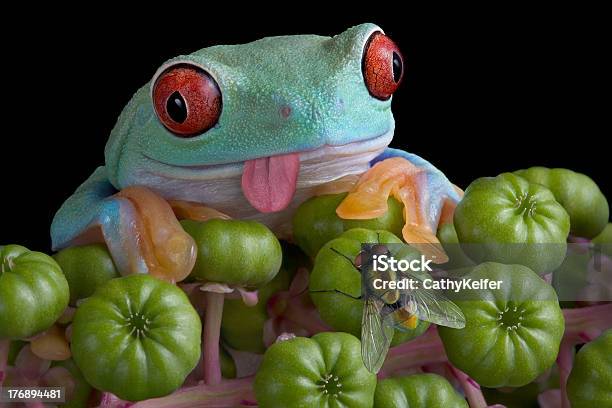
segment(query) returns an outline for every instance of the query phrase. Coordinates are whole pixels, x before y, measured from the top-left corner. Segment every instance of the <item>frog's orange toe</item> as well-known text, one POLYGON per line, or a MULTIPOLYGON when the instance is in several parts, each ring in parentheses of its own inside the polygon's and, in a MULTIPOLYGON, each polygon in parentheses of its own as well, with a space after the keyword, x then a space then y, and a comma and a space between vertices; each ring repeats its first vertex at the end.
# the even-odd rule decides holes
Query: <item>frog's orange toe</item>
POLYGON ((356 192, 348 195, 337 208, 336 212, 339 217, 345 219, 370 219, 379 217, 385 214, 388 209, 387 200, 383 195, 373 195, 368 193, 356 192))
POLYGON ((388 209, 387 201, 395 187, 402 183, 404 176, 404 172, 411 172, 416 168, 405 159, 397 158, 392 158, 380 162, 376 164, 369 170, 363 174, 350 192, 337 208, 336 212, 339 217, 346 219, 369 219, 379 217, 385 214, 388 209))
POLYGON ((443 248, 436 235, 431 232, 428 228, 422 228, 422 226, 406 224, 402 230, 402 234, 405 241, 418 250, 429 259, 431 259, 433 263, 440 264, 448 262, 448 257, 443 248))
MULTIPOLYGON (((153 276, 172 282, 180 282, 190 274, 196 259, 196 246, 194 240, 182 228, 168 203, 162 198, 148 189, 143 187, 134 186, 126 188, 119 192, 116 196, 128 199, 135 208, 138 221, 133 223, 134 235, 139 237, 139 253, 129 254, 130 257, 139 257, 143 259, 132 259, 130 264, 137 265, 144 263, 146 271, 153 276)), ((135 271, 142 271, 143 267, 134 267, 135 271)))
POLYGON ((379 217, 386 213, 388 196, 392 195, 404 204, 404 215, 405 225, 402 231, 404 240, 418 249, 435 263, 442 263, 447 262, 448 258, 436 236, 437 225, 431 225, 430 220, 426 211, 431 209, 427 188, 427 175, 423 169, 417 167, 404 158, 396 157, 378 162, 364 174, 338 207, 336 211, 339 217, 346 219, 369 219, 379 217))

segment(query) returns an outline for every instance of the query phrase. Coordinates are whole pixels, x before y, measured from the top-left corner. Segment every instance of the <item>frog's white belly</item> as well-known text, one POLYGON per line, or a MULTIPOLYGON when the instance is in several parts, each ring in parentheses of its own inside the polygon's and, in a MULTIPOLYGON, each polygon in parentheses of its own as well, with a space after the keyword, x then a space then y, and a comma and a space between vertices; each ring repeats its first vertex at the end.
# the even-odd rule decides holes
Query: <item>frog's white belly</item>
POLYGON ((256 220, 265 224, 281 237, 291 236, 291 222, 294 212, 301 203, 314 195, 319 186, 349 175, 359 175, 369 169, 371 161, 382 153, 391 140, 392 132, 388 133, 372 140, 343 146, 327 146, 300 154, 300 169, 295 195, 290 205, 282 211, 271 213, 262 213, 251 206, 242 193, 241 180, 243 165, 239 163, 231 166, 227 165, 199 170, 193 168, 186 171, 182 168, 173 172, 161 171, 142 170, 132 174, 126 184, 135 184, 147 186, 167 199, 184 200, 201 203, 227 214, 233 218, 256 220))

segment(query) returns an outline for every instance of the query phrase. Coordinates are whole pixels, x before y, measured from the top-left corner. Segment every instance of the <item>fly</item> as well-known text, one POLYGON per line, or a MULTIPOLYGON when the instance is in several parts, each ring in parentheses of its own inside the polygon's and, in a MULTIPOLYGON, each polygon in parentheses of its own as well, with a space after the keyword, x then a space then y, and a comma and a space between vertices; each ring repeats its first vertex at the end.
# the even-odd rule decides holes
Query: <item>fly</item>
POLYGON ((465 318, 460 308, 447 298, 441 294, 423 287, 423 279, 429 277, 423 273, 396 271, 389 270, 382 272, 373 270, 372 262, 365 262, 372 259, 373 255, 390 255, 390 251, 386 245, 379 243, 368 246, 365 250, 360 251, 354 260, 331 247, 330 249, 346 259, 360 272, 362 279, 362 298, 364 303, 361 332, 361 344, 362 358, 365 366, 371 373, 377 373, 384 363, 395 329, 406 332, 415 328, 419 319, 435 324, 459 329, 465 327, 465 318), (373 284, 375 279, 381 279, 387 281, 406 279, 411 279, 417 282, 418 289, 376 289, 373 284))

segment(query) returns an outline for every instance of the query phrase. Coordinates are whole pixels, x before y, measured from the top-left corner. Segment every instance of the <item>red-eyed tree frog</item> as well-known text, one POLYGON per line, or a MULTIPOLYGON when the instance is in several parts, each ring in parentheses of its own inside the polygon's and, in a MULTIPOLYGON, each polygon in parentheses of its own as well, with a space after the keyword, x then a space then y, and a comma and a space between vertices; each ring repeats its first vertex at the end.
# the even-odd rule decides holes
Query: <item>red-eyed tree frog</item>
POLYGON ((166 61, 149 82, 136 92, 119 117, 105 148, 105 165, 97 168, 56 213, 51 228, 53 249, 95 241, 105 241, 121 273, 150 273, 174 282, 184 279, 192 268, 196 255, 193 241, 182 229, 176 218, 204 219, 224 216, 261 221, 281 237, 290 235, 291 216, 298 205, 309 197, 326 192, 351 191, 337 211, 342 218, 373 218, 385 212, 388 195, 393 195, 405 204, 404 238, 425 248, 435 246, 437 225, 459 199, 461 193, 440 171, 418 156, 388 147, 395 130, 390 101, 403 76, 405 67, 399 48, 377 25, 363 23, 333 37, 306 35, 270 37, 246 44, 214 46, 166 61))

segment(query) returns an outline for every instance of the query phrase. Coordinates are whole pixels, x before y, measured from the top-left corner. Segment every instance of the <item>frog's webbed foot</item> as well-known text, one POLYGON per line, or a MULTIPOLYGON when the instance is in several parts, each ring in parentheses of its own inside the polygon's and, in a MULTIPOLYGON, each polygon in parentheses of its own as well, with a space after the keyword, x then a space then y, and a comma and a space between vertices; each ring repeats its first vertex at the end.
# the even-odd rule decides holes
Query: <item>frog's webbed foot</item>
POLYGON ((193 268, 196 257, 196 246, 194 241, 183 229, 178 220, 186 218, 201 221, 213 218, 230 218, 224 214, 200 204, 186 201, 168 201, 147 188, 136 186, 128 187, 118 192, 108 180, 105 167, 99 167, 75 192, 62 206, 55 216, 51 228, 52 246, 55 251, 73 245, 80 245, 96 242, 105 242, 119 271, 124 275, 135 273, 147 273, 171 282, 179 282, 186 278, 193 268))
POLYGON ((159 278, 173 282, 177 282, 186 278, 193 268, 196 257, 196 248, 194 240, 183 230, 169 204, 164 199, 145 187, 134 186, 125 188, 108 200, 116 205, 111 204, 107 207, 111 214, 104 214, 100 220, 105 241, 121 271, 129 273, 148 273, 159 278))
POLYGON ((418 249, 437 264, 447 262, 448 258, 436 236, 438 225, 451 219, 455 207, 460 195, 460 190, 451 184, 441 173, 431 166, 417 166, 404 157, 392 157, 377 163, 362 176, 337 209, 337 214, 343 219, 369 219, 381 216, 387 211, 387 199, 391 195, 404 204, 405 225, 401 231, 405 241, 418 249))
POLYGON ((107 179, 105 167, 100 167, 76 191, 63 205, 55 216, 51 228, 53 249, 57 250, 72 245, 79 245, 95 242, 105 242, 119 271, 124 275, 134 273, 148 273, 168 281, 175 282, 183 280, 191 271, 195 262, 196 250, 194 241, 182 228, 168 203, 161 197, 144 187, 130 187, 118 192, 113 187, 107 179))
MULTIPOLYGON (((135 273, 146 273, 171 282, 177 282, 186 278, 192 270, 196 257, 196 247, 194 241, 182 228, 168 203, 149 189, 142 187, 129 187, 102 201, 99 206, 97 215, 87 228, 87 232, 98 230, 107 246, 119 271, 124 275, 135 273)), ((94 239, 94 234, 86 233, 78 236, 71 244, 82 244, 94 239)))

